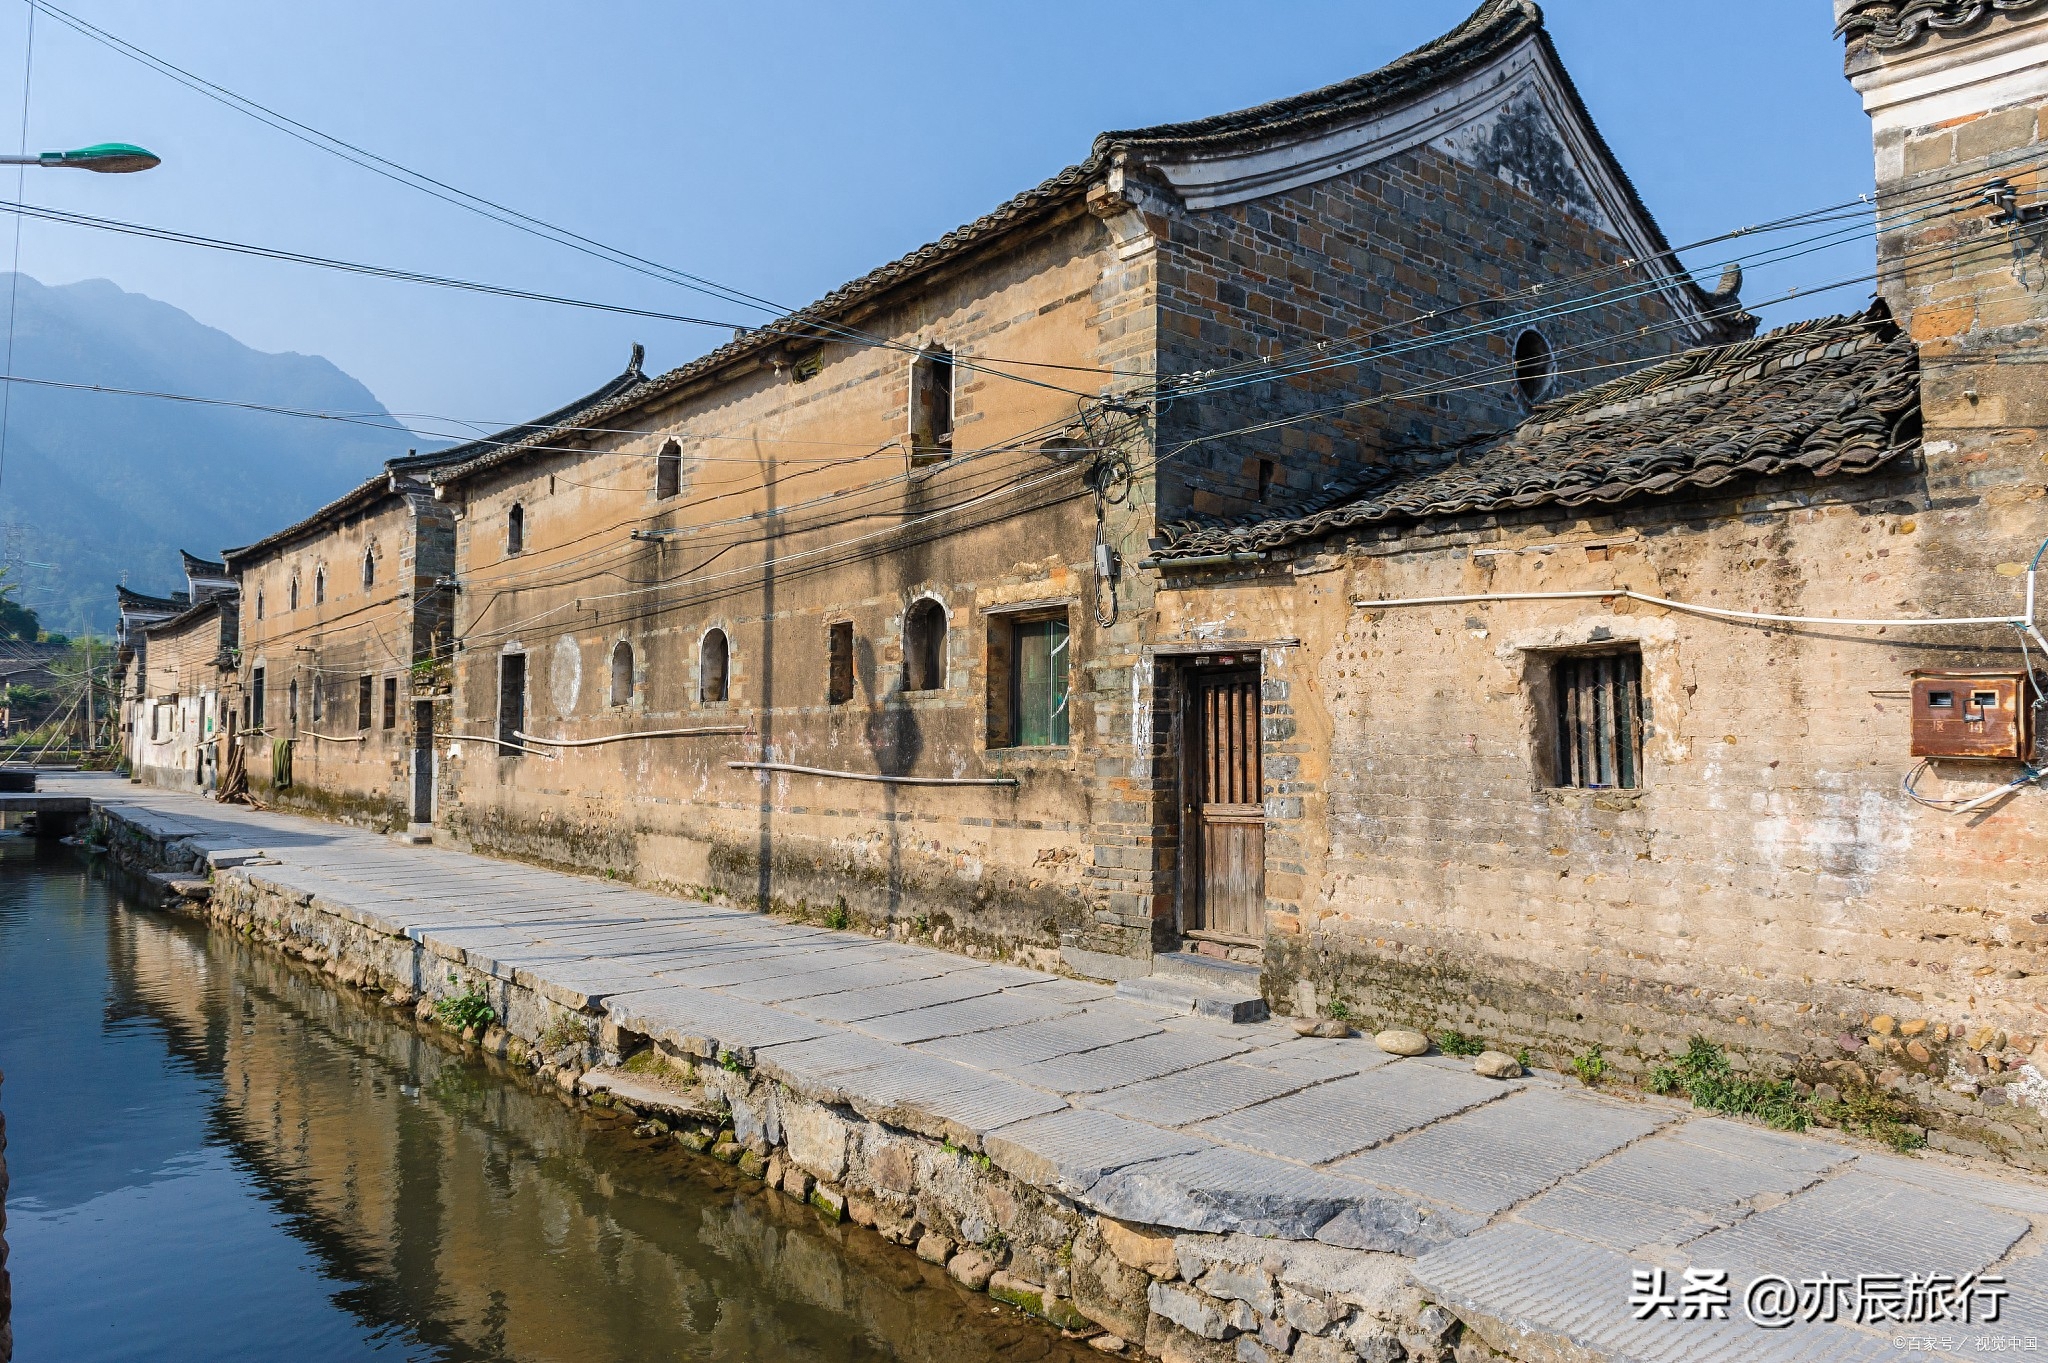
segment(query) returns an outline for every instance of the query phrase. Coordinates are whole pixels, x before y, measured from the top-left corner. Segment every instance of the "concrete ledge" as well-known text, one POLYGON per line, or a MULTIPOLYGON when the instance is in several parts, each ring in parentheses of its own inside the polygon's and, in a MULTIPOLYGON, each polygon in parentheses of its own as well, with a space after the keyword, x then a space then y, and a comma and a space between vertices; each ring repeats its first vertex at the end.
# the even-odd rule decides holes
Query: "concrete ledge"
POLYGON ((1060 949, 1061 961, 1066 967, 1082 977, 1093 980, 1113 983, 1129 979, 1141 978, 1151 973, 1149 960, 1092 951, 1064 944, 1060 949))

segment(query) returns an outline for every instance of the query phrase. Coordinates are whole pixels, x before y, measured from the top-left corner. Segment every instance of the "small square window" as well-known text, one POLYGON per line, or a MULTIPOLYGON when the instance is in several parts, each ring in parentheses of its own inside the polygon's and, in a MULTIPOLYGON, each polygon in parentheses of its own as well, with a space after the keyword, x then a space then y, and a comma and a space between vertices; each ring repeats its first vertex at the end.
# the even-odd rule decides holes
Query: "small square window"
POLYGON ((1562 657, 1554 665, 1554 696, 1556 731, 1554 784, 1568 789, 1636 789, 1641 787, 1644 722, 1640 650, 1632 649, 1562 657))

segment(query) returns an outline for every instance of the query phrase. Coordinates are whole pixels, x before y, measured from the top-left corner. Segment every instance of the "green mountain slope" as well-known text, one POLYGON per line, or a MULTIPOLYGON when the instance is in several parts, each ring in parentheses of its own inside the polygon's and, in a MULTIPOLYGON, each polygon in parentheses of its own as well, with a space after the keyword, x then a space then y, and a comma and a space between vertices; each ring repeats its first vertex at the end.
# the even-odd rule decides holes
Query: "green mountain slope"
MULTIPOLYGON (((0 469, 0 548, 24 603, 35 608, 50 631, 110 630, 114 584, 154 593, 182 586, 179 548, 211 557, 290 523, 369 475, 381 461, 418 442, 404 432, 215 406, 15 384, 8 416, 4 469, 0 469)), ((49 288, 24 275, 19 282, 13 373, 32 378, 242 401, 308 411, 340 412, 388 423, 387 411, 365 387, 320 356, 262 353, 166 304, 99 279, 49 288)))

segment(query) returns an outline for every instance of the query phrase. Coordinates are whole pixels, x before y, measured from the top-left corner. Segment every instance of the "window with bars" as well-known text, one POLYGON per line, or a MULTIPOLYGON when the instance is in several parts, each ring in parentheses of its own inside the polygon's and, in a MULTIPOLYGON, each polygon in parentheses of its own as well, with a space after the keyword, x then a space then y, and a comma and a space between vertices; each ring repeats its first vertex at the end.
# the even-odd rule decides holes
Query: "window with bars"
POLYGON ((1556 721, 1555 783, 1558 787, 1588 789, 1635 789, 1641 787, 1644 722, 1640 651, 1630 649, 1598 654, 1559 657, 1553 672, 1556 721))
POLYGON ((368 731, 373 725, 373 700, 375 680, 372 676, 363 675, 358 677, 357 698, 357 727, 359 731, 368 731))

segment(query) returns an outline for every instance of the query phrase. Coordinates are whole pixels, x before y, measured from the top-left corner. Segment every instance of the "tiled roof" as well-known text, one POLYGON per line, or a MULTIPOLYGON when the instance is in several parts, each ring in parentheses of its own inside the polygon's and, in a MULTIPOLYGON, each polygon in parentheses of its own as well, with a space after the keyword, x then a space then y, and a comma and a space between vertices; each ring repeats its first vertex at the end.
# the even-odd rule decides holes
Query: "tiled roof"
MULTIPOLYGON (((835 319, 863 302, 989 240, 1041 218, 1068 201, 1080 199, 1103 163, 1093 156, 1004 203, 994 211, 831 292, 815 302, 764 325, 579 415, 580 424, 599 427, 608 419, 691 384, 731 364, 797 338, 820 338, 845 332, 835 319)), ((514 461, 544 440, 537 434, 437 472, 431 476, 436 484, 452 484, 514 461)), ((550 434, 557 437, 575 432, 564 425, 550 434)))
POLYGON ((67 643, 62 644, 10 638, 0 640, 0 667, 11 673, 20 671, 23 666, 33 667, 44 665, 67 652, 71 646, 67 643))
POLYGON ((156 611, 175 613, 187 609, 190 604, 188 594, 180 590, 166 597, 149 596, 117 584, 116 588, 118 605, 123 608, 140 612, 156 611))
POLYGON ((248 545, 223 551, 224 560, 234 573, 246 570, 248 560, 264 555, 319 529, 344 516, 368 508, 393 490, 394 475, 380 471, 303 519, 248 545))
POLYGON ((1994 14, 2014 14, 2041 8, 2048 0, 1852 0, 1838 21, 1836 35, 1866 41, 1870 47, 1880 50, 1895 50, 1911 46, 1930 32, 1959 34, 1989 20, 1994 14))
POLYGON ((1703 316, 1718 324, 1701 339, 1732 340, 1752 334, 1757 321, 1728 295, 1710 293, 1691 279, 1590 114, 1544 26, 1542 12, 1532 0, 1486 0, 1460 26, 1364 76, 1231 113, 1190 121, 1101 134, 1094 145, 1096 160, 1119 154, 1207 150, 1318 130, 1323 126, 1355 123, 1405 103, 1530 39, 1541 45, 1603 169, 1624 196, 1629 211, 1647 232, 1661 268, 1672 276, 1703 316))
POLYGON ((1098 157, 1123 148, 1171 147, 1177 151, 1259 139, 1335 122, 1354 121, 1461 74, 1467 68, 1492 57, 1542 29, 1542 11, 1529 0, 1488 0, 1452 31, 1364 75, 1318 89, 1237 111, 1192 120, 1100 134, 1094 146, 1098 157))
POLYGON ((220 595, 205 598, 170 618, 150 622, 142 626, 139 632, 152 637, 168 636, 206 618, 209 613, 218 612, 222 621, 223 639, 229 638, 238 621, 239 609, 238 596, 220 595))
POLYGON ((342 517, 365 509, 409 486, 416 491, 424 487, 417 476, 431 476, 432 471, 536 439, 559 432, 577 422, 589 420, 592 410, 647 383, 641 368, 644 350, 636 343, 626 370, 599 388, 535 420, 459 446, 387 461, 382 470, 305 518, 247 546, 223 551, 226 562, 245 564, 251 559, 282 547, 342 517))
POLYGON ((1577 507, 1714 489, 1736 480, 1791 474, 1830 477, 1866 473, 1915 453, 1919 443, 1919 395, 1916 351, 1879 304, 1863 315, 1809 320, 1736 344, 1690 351, 1540 407, 1515 431, 1461 448, 1440 464, 1383 465, 1287 517, 1192 520, 1163 527, 1155 561, 1274 549, 1352 527, 1549 506, 1577 507))
POLYGON ((562 428, 602 404, 648 383, 642 368, 645 347, 635 342, 626 369, 596 389, 537 418, 464 443, 421 454, 414 454, 386 461, 386 469, 406 473, 457 466, 531 437, 562 428))
POLYGON ((221 577, 227 575, 225 563, 206 560, 192 554, 188 551, 180 550, 184 570, 189 577, 221 577))

